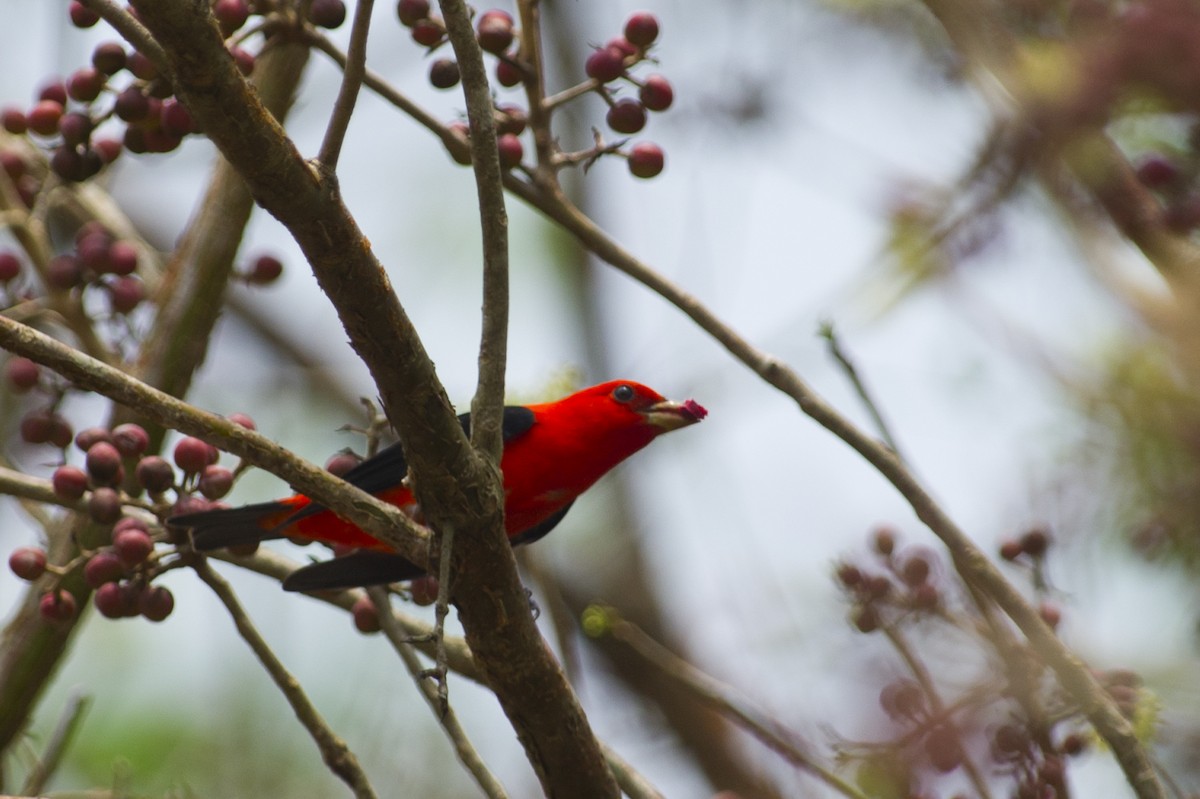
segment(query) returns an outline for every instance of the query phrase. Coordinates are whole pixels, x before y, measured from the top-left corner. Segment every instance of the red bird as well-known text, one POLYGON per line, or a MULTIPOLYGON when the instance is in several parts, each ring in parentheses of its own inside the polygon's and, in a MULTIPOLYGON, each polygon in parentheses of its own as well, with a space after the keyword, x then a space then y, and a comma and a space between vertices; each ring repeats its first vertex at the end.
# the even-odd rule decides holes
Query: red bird
MULTIPOLYGON (((630 381, 613 381, 584 389, 552 403, 504 407, 502 428, 504 448, 501 464, 505 494, 505 520, 509 542, 515 546, 538 540, 561 521, 577 497, 611 469, 661 434, 702 421, 708 411, 692 400, 680 403, 669 401, 650 388, 630 381)), ((285 590, 309 591, 396 582, 423 575, 423 571, 375 538, 301 494, 278 501, 181 515, 167 521, 173 527, 191 530, 195 549, 207 550, 283 537, 299 537, 356 548, 357 552, 301 568, 284 580, 285 590)), ((342 477, 348 482, 413 514, 419 511, 414 495, 404 480, 409 470, 400 444, 394 444, 356 466, 342 477)), ((458 417, 469 435, 470 414, 458 417)))

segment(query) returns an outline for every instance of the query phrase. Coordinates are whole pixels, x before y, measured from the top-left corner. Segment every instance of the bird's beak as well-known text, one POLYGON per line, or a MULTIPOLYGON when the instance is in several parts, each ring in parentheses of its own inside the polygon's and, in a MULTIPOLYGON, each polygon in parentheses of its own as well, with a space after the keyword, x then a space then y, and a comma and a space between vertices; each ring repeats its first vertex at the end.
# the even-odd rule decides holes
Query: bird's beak
POLYGON ((663 432, 667 432, 691 425, 704 419, 708 413, 706 409, 691 399, 681 403, 665 400, 646 407, 641 411, 649 424, 663 432))

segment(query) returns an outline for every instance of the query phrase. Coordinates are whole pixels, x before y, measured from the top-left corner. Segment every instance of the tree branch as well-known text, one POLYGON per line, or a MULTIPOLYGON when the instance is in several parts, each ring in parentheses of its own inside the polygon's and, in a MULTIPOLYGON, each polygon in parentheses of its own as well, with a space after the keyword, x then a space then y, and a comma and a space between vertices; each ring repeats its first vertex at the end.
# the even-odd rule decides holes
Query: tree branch
POLYGON ((363 80, 366 59, 367 41, 374 0, 359 0, 355 9, 347 58, 343 72, 343 78, 317 159, 320 168, 331 175, 336 173, 338 159, 363 80))

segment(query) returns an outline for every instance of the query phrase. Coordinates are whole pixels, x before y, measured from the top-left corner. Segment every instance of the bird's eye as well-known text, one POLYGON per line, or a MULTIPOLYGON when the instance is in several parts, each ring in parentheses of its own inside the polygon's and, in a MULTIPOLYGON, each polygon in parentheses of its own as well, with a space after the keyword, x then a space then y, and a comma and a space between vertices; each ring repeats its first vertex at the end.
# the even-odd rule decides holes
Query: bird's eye
POLYGON ((612 393, 613 398, 619 402, 626 403, 632 400, 635 394, 634 390, 630 385, 622 384, 614 389, 612 393))

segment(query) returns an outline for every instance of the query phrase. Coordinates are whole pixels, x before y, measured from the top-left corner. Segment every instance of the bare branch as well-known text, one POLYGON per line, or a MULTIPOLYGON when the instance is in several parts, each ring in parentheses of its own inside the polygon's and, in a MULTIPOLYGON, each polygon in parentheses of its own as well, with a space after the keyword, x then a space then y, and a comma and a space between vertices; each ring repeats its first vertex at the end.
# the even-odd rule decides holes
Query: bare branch
POLYGON ((374 0, 359 0, 355 10, 347 59, 343 73, 343 78, 317 159, 320 167, 331 175, 336 172, 338 159, 362 83, 365 70, 367 43, 370 21, 374 0))
POLYGON ((323 759, 333 772, 351 788, 358 799, 376 799, 376 795, 357 759, 342 739, 331 730, 306 695, 297 680, 283 665, 258 632, 243 609, 229 584, 214 571, 201 556, 192 565, 195 572, 217 595, 230 614, 240 635, 245 640, 286 699, 300 721, 320 749, 323 759))

